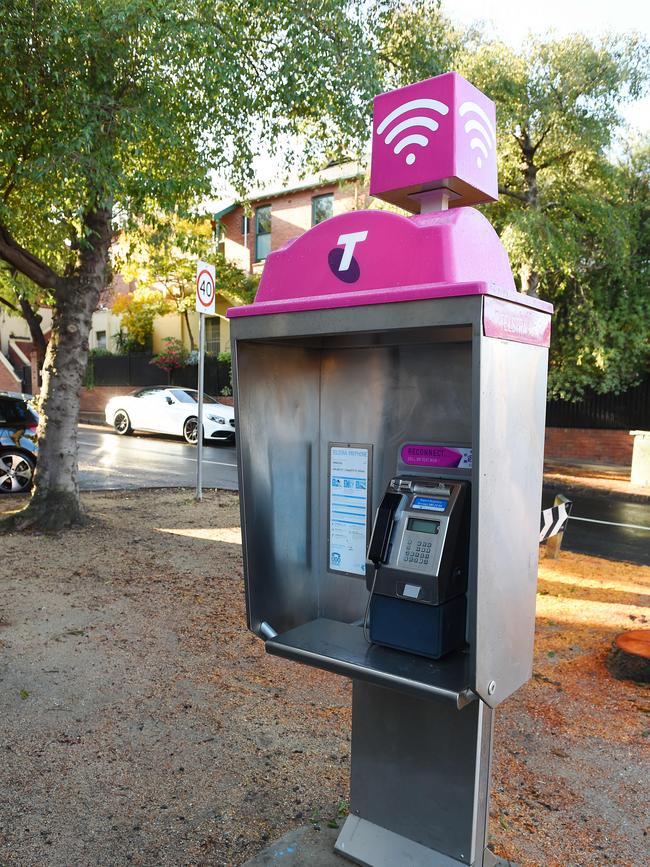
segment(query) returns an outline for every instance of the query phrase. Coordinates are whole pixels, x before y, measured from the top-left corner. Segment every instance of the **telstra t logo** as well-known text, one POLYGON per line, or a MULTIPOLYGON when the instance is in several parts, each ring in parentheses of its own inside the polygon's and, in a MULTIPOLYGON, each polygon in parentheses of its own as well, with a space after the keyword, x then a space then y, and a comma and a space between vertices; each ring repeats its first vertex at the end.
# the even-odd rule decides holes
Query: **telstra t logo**
POLYGON ((336 247, 331 250, 328 255, 328 263, 333 275, 345 283, 355 283, 360 277, 360 265, 353 255, 356 244, 365 241, 368 234, 368 230, 364 231, 343 234, 339 236, 336 247))

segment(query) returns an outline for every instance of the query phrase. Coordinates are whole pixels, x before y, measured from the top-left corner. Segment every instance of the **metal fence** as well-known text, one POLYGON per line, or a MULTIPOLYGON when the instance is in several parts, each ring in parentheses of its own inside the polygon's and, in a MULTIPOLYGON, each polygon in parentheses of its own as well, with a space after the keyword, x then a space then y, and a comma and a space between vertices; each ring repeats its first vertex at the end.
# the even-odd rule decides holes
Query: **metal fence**
MULTIPOLYGON (((88 363, 86 382, 88 386, 126 386, 141 387, 159 385, 172 385, 197 388, 197 365, 188 365, 172 372, 170 377, 166 371, 151 363, 153 353, 143 353, 120 356, 91 356, 88 363)), ((230 363, 207 357, 205 361, 205 392, 218 396, 224 388, 230 388, 230 363)))
POLYGON ((546 423, 548 427, 643 430, 650 430, 650 376, 636 386, 619 395, 608 394, 604 395, 594 394, 587 395, 579 402, 551 401, 547 403, 546 423))

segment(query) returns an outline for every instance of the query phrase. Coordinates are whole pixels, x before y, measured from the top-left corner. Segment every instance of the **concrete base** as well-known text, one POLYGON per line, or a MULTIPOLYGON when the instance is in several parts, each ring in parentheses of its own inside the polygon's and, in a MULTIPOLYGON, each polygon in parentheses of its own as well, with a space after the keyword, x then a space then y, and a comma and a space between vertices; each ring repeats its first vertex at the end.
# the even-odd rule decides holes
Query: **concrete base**
POLYGON ((431 849, 357 816, 349 815, 337 840, 335 850, 362 867, 394 867, 398 866, 409 867, 464 867, 464 863, 439 852, 435 852, 431 849))
MULTIPOLYGON (((318 832, 310 825, 305 825, 291 831, 246 862, 240 867, 303 867, 349 867, 351 861, 335 853, 334 848, 340 829, 329 829, 324 824, 318 832)), ((512 863, 496 857, 486 850, 484 867, 517 867, 512 863)))
POLYGON ((341 829, 332 829, 322 825, 320 831, 316 831, 311 824, 293 830, 289 832, 240 867, 267 867, 267 865, 282 865, 282 867, 345 867, 351 863, 335 853, 333 848, 341 829))

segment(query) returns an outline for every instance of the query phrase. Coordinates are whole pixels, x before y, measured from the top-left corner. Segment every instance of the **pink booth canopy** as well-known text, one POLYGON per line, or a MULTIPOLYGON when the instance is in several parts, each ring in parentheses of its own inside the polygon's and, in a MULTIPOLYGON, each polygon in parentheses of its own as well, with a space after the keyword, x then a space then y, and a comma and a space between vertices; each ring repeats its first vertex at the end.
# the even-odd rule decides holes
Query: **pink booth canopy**
POLYGON ((469 206, 406 218, 387 211, 354 211, 327 220, 268 256, 254 304, 229 309, 228 317, 273 314, 474 295, 486 295, 484 327, 487 336, 547 346, 550 340, 550 316, 552 304, 517 292, 506 252, 490 223, 481 213, 469 206))

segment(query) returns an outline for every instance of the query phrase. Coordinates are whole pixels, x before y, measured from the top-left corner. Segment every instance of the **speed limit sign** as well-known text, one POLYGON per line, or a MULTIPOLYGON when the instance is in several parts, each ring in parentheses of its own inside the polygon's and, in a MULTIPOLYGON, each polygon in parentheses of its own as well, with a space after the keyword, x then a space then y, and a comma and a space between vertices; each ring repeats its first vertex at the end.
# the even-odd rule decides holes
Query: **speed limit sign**
POLYGON ((215 266, 199 260, 197 266, 196 289, 196 309, 199 313, 210 314, 215 314, 215 266))

